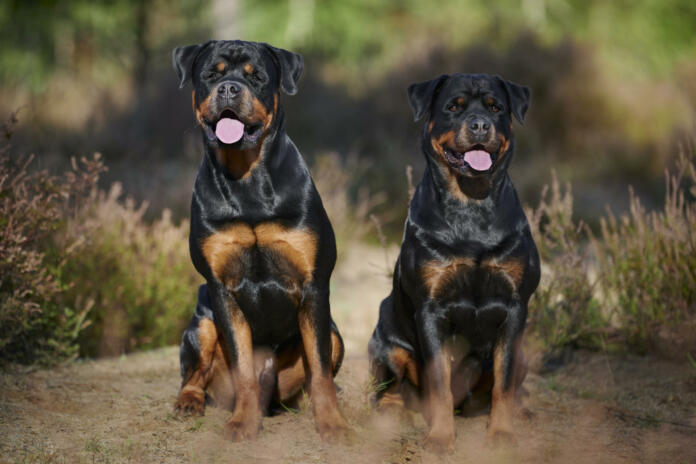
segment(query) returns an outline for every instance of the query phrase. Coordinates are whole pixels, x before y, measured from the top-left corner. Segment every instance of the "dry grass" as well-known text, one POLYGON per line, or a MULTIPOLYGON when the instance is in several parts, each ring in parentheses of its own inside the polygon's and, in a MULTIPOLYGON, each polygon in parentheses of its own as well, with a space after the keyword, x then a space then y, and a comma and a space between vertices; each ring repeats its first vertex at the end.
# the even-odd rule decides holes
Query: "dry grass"
POLYGON ((663 209, 648 212, 630 188, 630 211, 617 217, 610 210, 602 220, 599 235, 593 233, 586 225, 574 221, 572 193, 569 184, 563 191, 556 177, 552 175, 551 196, 547 200, 545 189, 538 207, 527 212, 543 262, 542 281, 530 304, 530 323, 532 330, 549 346, 571 345, 602 347, 607 343, 616 348, 627 348, 638 352, 655 351, 667 356, 683 360, 689 352, 696 353, 696 340, 693 330, 696 326, 696 240, 693 232, 696 228, 696 150, 681 154, 676 170, 665 172, 666 193, 663 209))
POLYGON ((573 221, 573 199, 570 184, 562 189, 556 175, 552 171, 551 195, 547 198, 549 190, 546 186, 542 192, 540 204, 536 209, 527 211, 531 229, 538 247, 542 263, 542 273, 540 285, 530 301, 529 324, 533 333, 542 339, 545 345, 552 347, 574 344, 597 345, 597 330, 603 327, 603 319, 599 311, 595 297, 595 286, 590 279, 590 264, 589 253, 583 241, 585 231, 584 224, 573 221))
POLYGON ((680 348, 696 353, 696 338, 692 335, 690 340, 682 340, 674 330, 684 323, 695 329, 696 303, 696 201, 696 169, 693 156, 688 157, 682 152, 675 172, 665 171, 666 194, 663 209, 658 211, 647 211, 634 192, 630 190, 630 212, 617 217, 610 212, 601 222, 601 240, 593 237, 592 244, 603 276, 599 283, 606 297, 604 302, 608 311, 618 323, 628 342, 639 351, 644 351, 664 337, 660 332, 665 331, 680 348))
POLYGON ((331 303, 347 344, 346 358, 337 378, 340 406, 354 433, 345 444, 325 444, 318 439, 310 407, 264 419, 261 433, 255 442, 232 443, 224 440, 222 430, 231 413, 209 406, 204 417, 177 417, 171 413, 179 385, 177 349, 173 347, 102 360, 81 362, 28 374, 5 372, 0 377, 0 462, 57 463, 98 463, 267 462, 340 463, 346 462, 433 463, 488 462, 498 463, 691 462, 696 457, 695 440, 696 371, 684 369, 684 365, 636 357, 611 357, 590 353, 576 353, 575 360, 549 376, 529 375, 523 385, 528 393, 515 420, 519 448, 513 449, 491 449, 484 446, 487 416, 454 418, 457 434, 455 454, 448 456, 431 455, 421 447, 428 428, 422 416, 413 413, 395 414, 374 410, 367 405, 370 389, 365 339, 374 324, 379 300, 391 286, 387 277, 376 278, 372 264, 382 261, 382 251, 372 246, 351 250, 350 259, 342 260, 335 273, 331 303))
POLYGON ((68 291, 67 296, 76 307, 91 307, 89 319, 92 323, 80 336, 82 355, 116 355, 131 351, 177 343, 195 305, 196 288, 202 281, 190 262, 188 247, 188 220, 173 224, 169 210, 163 210, 161 217, 152 222, 144 221, 147 204, 136 205, 130 197, 123 199, 121 186, 116 182, 108 192, 93 191, 87 204, 62 232, 64 236, 79 238, 83 245, 79 255, 67 263, 65 273, 67 278, 79 284, 68 291))

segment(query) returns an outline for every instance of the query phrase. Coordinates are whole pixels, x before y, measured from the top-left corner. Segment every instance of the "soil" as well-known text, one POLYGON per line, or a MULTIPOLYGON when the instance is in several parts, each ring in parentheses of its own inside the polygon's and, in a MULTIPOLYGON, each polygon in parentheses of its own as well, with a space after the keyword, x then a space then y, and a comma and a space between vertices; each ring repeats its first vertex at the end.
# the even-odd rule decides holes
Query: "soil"
MULTIPOLYGON (((489 448, 484 444, 487 416, 456 417, 456 451, 447 457, 428 453, 420 446, 428 430, 422 417, 414 413, 388 414, 371 409, 367 398, 370 393, 366 345, 377 316, 377 304, 388 292, 390 280, 384 268, 382 251, 355 246, 350 255, 342 256, 332 284, 332 311, 346 341, 347 355, 336 381, 340 388, 340 405, 353 431, 345 444, 327 444, 320 441, 308 406, 265 419, 257 441, 232 443, 222 439, 222 426, 231 413, 209 406, 204 417, 178 417, 172 411, 180 382, 177 346, 104 360, 80 361, 52 369, 30 371, 19 368, 0 374, 0 462, 45 463, 252 463, 391 463, 570 462, 576 463, 696 462, 696 367, 686 362, 678 363, 647 357, 620 356, 577 351, 569 353, 549 374, 530 373, 523 384, 526 391, 515 419, 517 447, 489 448)), ((541 366, 540 355, 530 346, 526 347, 533 366, 541 366)))

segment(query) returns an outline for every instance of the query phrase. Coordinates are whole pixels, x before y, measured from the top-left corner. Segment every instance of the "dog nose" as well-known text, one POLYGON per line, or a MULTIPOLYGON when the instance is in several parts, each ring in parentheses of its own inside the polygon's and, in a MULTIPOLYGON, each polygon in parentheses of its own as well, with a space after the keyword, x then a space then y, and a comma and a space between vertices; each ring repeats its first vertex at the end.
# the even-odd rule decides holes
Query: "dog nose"
POLYGON ((222 97, 232 98, 239 94, 241 90, 239 84, 232 82, 226 82, 219 85, 218 94, 222 97))
POLYGON ((490 122, 489 122, 482 118, 477 117, 470 121, 468 127, 469 130, 473 135, 480 136, 487 134, 490 129, 490 122))

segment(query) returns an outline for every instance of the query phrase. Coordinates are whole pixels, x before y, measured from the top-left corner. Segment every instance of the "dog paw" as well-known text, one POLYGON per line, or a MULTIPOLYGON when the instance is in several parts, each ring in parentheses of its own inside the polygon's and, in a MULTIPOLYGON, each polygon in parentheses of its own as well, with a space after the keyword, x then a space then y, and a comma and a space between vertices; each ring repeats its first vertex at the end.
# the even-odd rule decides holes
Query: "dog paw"
POLYGON ((517 441, 513 432, 505 430, 493 430, 488 432, 486 439, 486 445, 493 448, 506 447, 513 447, 513 448, 517 446, 517 441))
POLYGON ((429 451, 438 454, 452 454, 454 451, 454 433, 439 433, 431 431, 426 438, 423 444, 424 448, 429 451))
POLYGON ((205 393, 199 389, 186 389, 181 392, 174 406, 175 413, 182 415, 204 415, 205 411, 205 393))
POLYGON ((337 413, 330 418, 317 418, 316 426, 322 440, 331 443, 347 443, 350 433, 350 429, 347 423, 339 413, 337 413))
POLYGON ((256 420, 252 419, 241 420, 233 417, 225 424, 223 432, 225 439, 236 442, 246 440, 255 440, 261 428, 261 423, 260 418, 256 420))

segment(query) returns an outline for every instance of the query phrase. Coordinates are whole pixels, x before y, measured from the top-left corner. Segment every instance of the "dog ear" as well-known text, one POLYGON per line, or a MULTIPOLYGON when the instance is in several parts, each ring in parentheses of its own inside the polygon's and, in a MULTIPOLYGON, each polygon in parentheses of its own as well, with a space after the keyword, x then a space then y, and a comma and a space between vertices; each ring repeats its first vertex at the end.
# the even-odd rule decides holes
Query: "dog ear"
POLYGON ((520 123, 520 124, 524 124, 524 118, 530 104, 531 92, 529 88, 525 86, 521 86, 512 82, 503 79, 499 77, 498 78, 508 94, 509 105, 511 112, 520 123))
POLYGON ((424 115, 430 111, 432 102, 437 91, 442 84, 450 76, 444 74, 433 80, 412 84, 407 89, 409 102, 414 114, 414 121, 420 120, 424 115))
POLYGON ((193 66, 196 58, 202 50, 213 41, 209 41, 204 44, 196 45, 192 45, 181 47, 177 47, 173 50, 172 57, 173 66, 180 81, 179 89, 182 89, 191 77, 193 72, 193 66))
POLYGON ((301 55, 283 49, 277 48, 267 44, 264 44, 275 60, 278 66, 280 73, 280 86, 283 91, 289 95, 294 95, 297 91, 297 85, 303 70, 303 59, 301 55))

